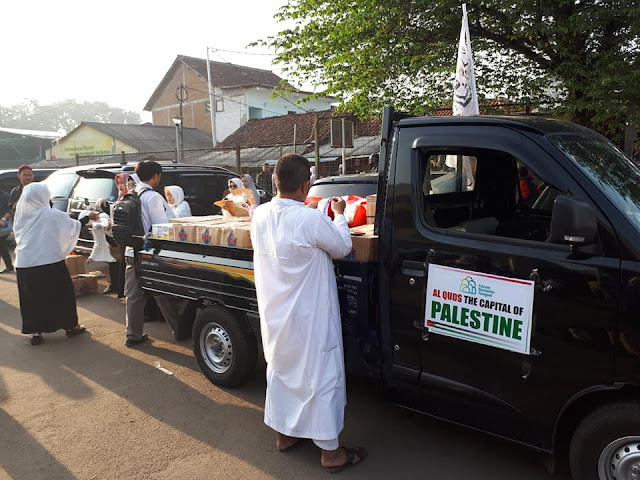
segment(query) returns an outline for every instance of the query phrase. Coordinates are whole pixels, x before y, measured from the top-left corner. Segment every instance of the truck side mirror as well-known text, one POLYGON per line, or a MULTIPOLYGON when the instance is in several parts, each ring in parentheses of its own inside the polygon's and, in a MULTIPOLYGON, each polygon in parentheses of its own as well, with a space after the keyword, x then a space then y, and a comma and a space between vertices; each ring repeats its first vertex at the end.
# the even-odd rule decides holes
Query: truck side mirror
POLYGON ((551 221, 550 234, 548 241, 552 243, 563 244, 567 244, 573 246, 590 245, 597 242, 597 220, 595 214, 587 203, 565 195, 560 195, 555 198, 551 221))

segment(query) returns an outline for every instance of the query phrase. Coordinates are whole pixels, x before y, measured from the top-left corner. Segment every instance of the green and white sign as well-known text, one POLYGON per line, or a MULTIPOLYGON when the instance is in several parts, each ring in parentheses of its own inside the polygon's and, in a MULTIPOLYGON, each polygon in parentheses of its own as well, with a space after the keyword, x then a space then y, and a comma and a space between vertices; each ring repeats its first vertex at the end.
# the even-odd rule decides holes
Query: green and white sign
POLYGON ((524 354, 530 354, 534 289, 534 281, 515 279, 431 264, 429 266, 425 315, 425 326, 429 332, 469 341, 524 354))

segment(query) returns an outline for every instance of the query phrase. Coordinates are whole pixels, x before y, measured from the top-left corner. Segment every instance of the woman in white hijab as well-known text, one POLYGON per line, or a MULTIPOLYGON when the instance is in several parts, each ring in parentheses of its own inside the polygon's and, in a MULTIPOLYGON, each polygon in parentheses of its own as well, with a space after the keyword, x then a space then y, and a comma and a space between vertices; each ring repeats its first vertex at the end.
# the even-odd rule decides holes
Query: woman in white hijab
POLYGON ((260 206, 260 196, 258 192, 252 177, 248 174, 244 174, 241 179, 244 188, 252 191, 255 203, 255 207, 260 206))
POLYGON ((313 185, 317 179, 316 167, 315 165, 310 167, 310 185, 313 185))
POLYGON ((174 185, 164 187, 165 197, 174 215, 174 218, 189 217, 191 216, 191 211, 189 203, 184 200, 185 195, 183 190, 180 186, 174 185))
POLYGON ((98 220, 98 212, 92 212, 80 221, 72 219, 64 212, 51 208, 50 203, 51 194, 44 183, 32 183, 25 187, 16 208, 14 234, 17 246, 15 262, 22 320, 22 333, 33 335, 31 341, 32 345, 39 345, 42 341, 42 333, 65 329, 68 337, 84 332, 86 328, 78 323, 74 288, 65 261, 66 256, 74 249, 82 227, 90 220, 98 220))

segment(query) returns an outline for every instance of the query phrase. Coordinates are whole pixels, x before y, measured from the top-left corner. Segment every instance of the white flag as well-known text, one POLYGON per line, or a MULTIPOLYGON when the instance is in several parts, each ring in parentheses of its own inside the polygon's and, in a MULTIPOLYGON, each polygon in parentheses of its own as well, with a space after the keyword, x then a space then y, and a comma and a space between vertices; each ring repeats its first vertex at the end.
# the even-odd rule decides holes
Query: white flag
POLYGON ((456 70, 456 78, 454 83, 453 116, 466 116, 479 114, 479 109, 477 96, 473 61, 466 8, 466 4, 463 4, 463 17, 458 50, 458 56, 456 70))

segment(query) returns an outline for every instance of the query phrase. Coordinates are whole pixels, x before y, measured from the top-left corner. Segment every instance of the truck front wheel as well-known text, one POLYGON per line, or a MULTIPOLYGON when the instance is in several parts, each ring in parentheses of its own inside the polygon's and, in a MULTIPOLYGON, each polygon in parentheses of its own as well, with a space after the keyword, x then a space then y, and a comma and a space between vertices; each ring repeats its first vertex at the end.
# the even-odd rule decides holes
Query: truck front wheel
POLYGON ((198 311, 193 327, 193 337, 194 353, 199 366, 204 375, 213 383, 220 386, 229 387, 237 386, 244 382, 255 368, 257 357, 257 343, 254 335, 242 327, 237 318, 225 308, 217 306, 209 306, 198 311))
POLYGON ((569 454, 572 477, 576 480, 614 480, 640 478, 640 403, 634 402, 621 402, 599 408, 586 417, 580 424, 576 430, 571 441, 569 454))

